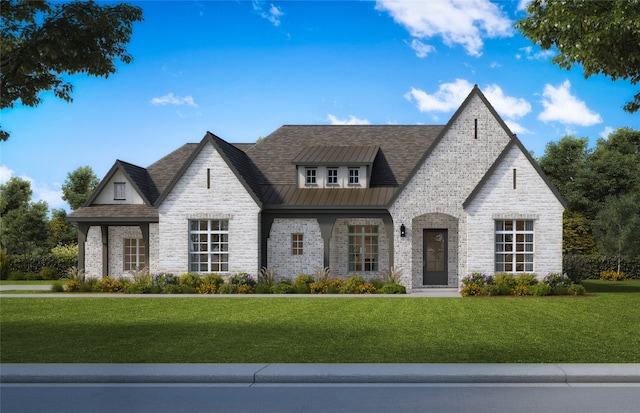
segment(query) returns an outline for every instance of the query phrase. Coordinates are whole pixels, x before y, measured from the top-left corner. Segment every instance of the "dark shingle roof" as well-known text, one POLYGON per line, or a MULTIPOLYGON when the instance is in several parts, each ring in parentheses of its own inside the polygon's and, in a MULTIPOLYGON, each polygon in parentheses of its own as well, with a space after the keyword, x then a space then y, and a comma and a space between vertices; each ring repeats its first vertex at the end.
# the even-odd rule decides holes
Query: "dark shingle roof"
POLYGON ((349 146, 344 145, 338 146, 329 145, 325 146, 314 145, 305 147, 292 161, 293 164, 298 165, 317 166, 322 165, 326 166, 347 165, 355 166, 372 164, 377 154, 379 147, 375 146, 359 146, 355 145, 349 146))

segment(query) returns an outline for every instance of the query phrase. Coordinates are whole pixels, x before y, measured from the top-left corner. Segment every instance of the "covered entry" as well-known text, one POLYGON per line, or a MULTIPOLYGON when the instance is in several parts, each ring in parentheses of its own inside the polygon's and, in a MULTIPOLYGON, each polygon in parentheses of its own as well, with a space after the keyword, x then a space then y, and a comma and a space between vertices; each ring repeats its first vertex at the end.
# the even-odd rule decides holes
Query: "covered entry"
POLYGON ((413 235, 411 239, 412 245, 413 264, 412 269, 412 288, 437 287, 457 287, 459 223, 458 218, 444 213, 429 213, 416 217, 412 221, 413 235))
POLYGON ((448 285, 448 229, 423 229, 423 285, 448 285))

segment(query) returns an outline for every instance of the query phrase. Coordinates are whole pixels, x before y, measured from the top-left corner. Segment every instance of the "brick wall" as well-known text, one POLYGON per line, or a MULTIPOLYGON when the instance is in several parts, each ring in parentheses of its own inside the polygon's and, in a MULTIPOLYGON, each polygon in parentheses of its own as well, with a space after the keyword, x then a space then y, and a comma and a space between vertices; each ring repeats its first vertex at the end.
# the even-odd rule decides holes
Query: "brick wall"
POLYGON ((298 274, 315 274, 318 270, 323 268, 324 254, 324 245, 318 222, 315 218, 288 219, 276 218, 273 222, 267 243, 267 261, 270 268, 275 269, 279 278, 287 278, 293 280, 298 274), (291 233, 303 233, 303 255, 292 255, 291 233))

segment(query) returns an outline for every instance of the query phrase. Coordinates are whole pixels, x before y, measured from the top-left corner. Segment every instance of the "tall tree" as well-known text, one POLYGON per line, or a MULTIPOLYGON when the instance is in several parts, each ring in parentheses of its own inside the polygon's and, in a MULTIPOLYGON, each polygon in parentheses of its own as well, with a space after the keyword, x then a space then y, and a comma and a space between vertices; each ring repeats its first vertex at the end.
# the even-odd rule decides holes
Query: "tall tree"
POLYGON ((18 177, 12 177, 4 184, 0 185, 0 216, 4 216, 9 211, 19 208, 28 204, 32 195, 32 191, 30 182, 18 177))
POLYGON ((62 199, 68 202, 72 210, 75 210, 83 205, 91 195, 92 191, 99 185, 99 180, 90 166, 82 166, 67 174, 65 181, 62 186, 62 190, 63 194, 62 199))
POLYGON ((617 272, 620 272, 621 259, 626 256, 640 256, 640 198, 632 194, 628 194, 617 197, 608 199, 603 209, 599 212, 596 220, 594 223, 594 231, 597 237, 599 247, 600 251, 617 257, 617 272))
MULTIPOLYGON (((40 92, 52 90, 56 96, 67 101, 72 101, 71 93, 73 86, 62 77, 82 72, 92 76, 106 77, 116 72, 116 59, 129 64, 133 59, 126 51, 132 32, 133 22, 142 21, 142 9, 128 4, 102 5, 92 1, 77 1, 61 3, 52 3, 45 0, 0 0, 0 109, 13 107, 18 99, 25 106, 37 106, 41 101, 40 92)), ((0 129, 0 140, 7 140, 9 133, 0 129)))
POLYGON ((77 228, 72 225, 66 218, 68 213, 63 209, 51 209, 51 218, 48 222, 49 230, 48 246, 52 248, 58 245, 68 245, 77 243, 77 228))
MULTIPOLYGON (((593 1, 589 0, 533 0, 527 8, 528 15, 516 23, 516 28, 525 36, 546 50, 555 48, 559 53, 553 57, 553 63, 568 70, 577 65, 582 66, 586 78, 598 74, 603 74, 614 80, 623 79, 635 84, 640 81, 640 0, 593 1)), ((624 110, 632 113, 640 110, 640 91, 624 106, 624 110)))
POLYGON ((7 250, 8 255, 19 254, 33 254, 48 251, 48 245, 49 231, 47 218, 48 206, 46 202, 40 201, 26 205, 8 212, 2 217, 0 228, 0 243, 3 249, 7 250))

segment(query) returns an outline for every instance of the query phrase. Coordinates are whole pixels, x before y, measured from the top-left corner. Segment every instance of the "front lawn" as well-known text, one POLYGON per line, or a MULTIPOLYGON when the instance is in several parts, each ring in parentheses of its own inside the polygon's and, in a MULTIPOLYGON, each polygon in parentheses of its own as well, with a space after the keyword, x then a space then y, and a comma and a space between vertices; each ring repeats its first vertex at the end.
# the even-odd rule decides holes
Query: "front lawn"
POLYGON ((416 298, 204 298, 0 298, 0 361, 6 363, 476 363, 640 363, 640 293, 599 293, 594 296, 577 297, 432 299, 416 298))

